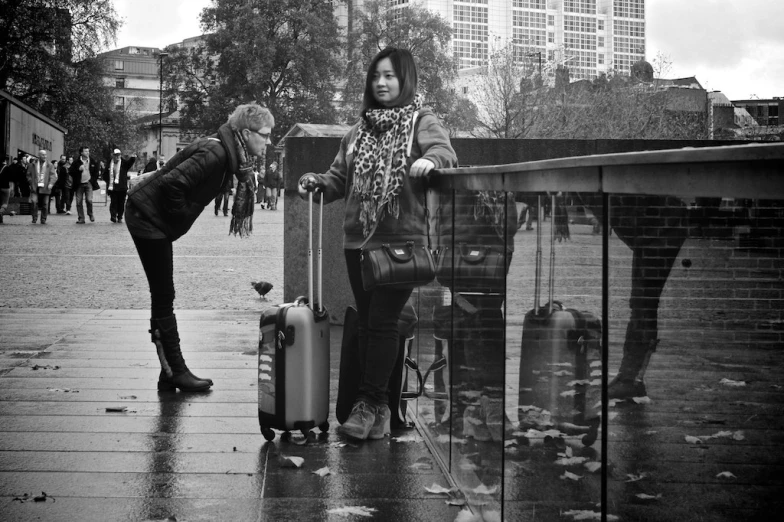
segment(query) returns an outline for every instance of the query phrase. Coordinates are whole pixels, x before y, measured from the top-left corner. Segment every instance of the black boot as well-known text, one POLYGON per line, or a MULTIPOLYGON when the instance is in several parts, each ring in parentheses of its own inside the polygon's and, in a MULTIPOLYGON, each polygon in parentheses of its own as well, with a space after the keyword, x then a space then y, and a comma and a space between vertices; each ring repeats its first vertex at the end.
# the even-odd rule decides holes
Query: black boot
POLYGON ((151 329, 152 341, 155 343, 161 365, 161 372, 159 377, 158 386, 158 391, 175 391, 178 387, 181 391, 192 392, 207 391, 213 384, 212 379, 202 379, 196 376, 187 368, 180 349, 180 341, 177 328, 176 316, 173 315, 165 318, 151 319, 151 329))

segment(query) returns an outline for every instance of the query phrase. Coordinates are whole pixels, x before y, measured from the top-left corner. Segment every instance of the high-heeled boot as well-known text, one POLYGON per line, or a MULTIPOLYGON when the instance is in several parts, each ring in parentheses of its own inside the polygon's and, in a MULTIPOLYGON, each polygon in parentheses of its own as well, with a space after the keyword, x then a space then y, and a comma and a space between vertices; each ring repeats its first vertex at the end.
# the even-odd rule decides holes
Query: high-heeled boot
POLYGON ((172 315, 164 318, 152 319, 150 332, 154 343, 156 347, 161 365, 161 372, 159 377, 158 386, 158 391, 172 391, 178 388, 182 391, 189 392, 207 391, 213 384, 212 379, 203 379, 196 376, 187 368, 180 349, 180 340, 177 328, 176 316, 172 315))

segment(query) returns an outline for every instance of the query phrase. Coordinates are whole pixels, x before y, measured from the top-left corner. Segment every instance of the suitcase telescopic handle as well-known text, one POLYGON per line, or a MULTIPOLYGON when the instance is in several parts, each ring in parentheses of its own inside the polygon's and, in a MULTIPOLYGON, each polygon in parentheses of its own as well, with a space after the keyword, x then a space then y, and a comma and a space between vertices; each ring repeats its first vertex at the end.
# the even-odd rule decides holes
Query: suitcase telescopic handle
MULTIPOLYGON (((542 204, 542 196, 537 196, 537 231, 536 254, 535 277, 535 303, 534 310, 538 313, 540 307, 542 264, 542 232, 541 230, 544 219, 544 210, 542 204)), ((550 239, 550 243, 548 291, 549 296, 548 303, 548 313, 552 313, 553 309, 555 270, 555 227, 554 222, 551 222, 550 239)), ((554 193, 551 197, 551 210, 553 217, 555 214, 556 197, 554 193)))
POLYGON ((313 254, 313 191, 309 191, 309 214, 308 257, 308 289, 309 305, 312 310, 316 311, 314 303, 318 302, 318 312, 323 311, 322 298, 323 254, 322 255, 323 235, 323 215, 324 197, 323 190, 320 194, 319 224, 317 260, 317 274, 318 280, 317 297, 317 301, 314 301, 314 277, 313 254))
POLYGON ((309 191, 308 222, 309 220, 308 231, 308 291, 309 305, 311 309, 314 309, 313 272, 313 196, 313 191, 309 191))

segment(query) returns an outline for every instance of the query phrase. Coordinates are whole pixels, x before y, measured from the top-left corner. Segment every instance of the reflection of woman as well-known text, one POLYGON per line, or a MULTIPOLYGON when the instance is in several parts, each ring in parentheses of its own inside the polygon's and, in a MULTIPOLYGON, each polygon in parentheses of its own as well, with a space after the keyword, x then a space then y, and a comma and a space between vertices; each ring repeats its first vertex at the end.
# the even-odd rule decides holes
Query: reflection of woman
POLYGON ((158 390, 205 391, 212 385, 212 380, 196 377, 188 369, 182 356, 176 318, 173 311, 175 292, 173 280, 173 242, 186 233, 204 209, 231 181, 232 175, 236 175, 238 182, 234 201, 230 231, 242 235, 249 233, 252 228, 254 174, 252 169, 254 157, 263 153, 275 120, 267 109, 254 104, 240 105, 215 135, 197 140, 179 152, 162 167, 134 186, 129 195, 126 207, 126 223, 136 247, 148 280, 151 297, 151 335, 157 349, 162 368, 158 384, 158 390))
POLYGON ((398 319, 412 289, 377 289, 365 292, 362 284, 360 265, 361 246, 376 247, 384 243, 412 240, 420 244, 427 243, 427 224, 425 214, 425 189, 421 179, 433 169, 455 166, 456 158, 446 131, 432 111, 423 107, 417 90, 417 71, 412 55, 405 49, 387 48, 376 55, 368 68, 360 120, 343 139, 338 153, 329 171, 323 174, 306 174, 299 181, 300 194, 304 197, 306 190, 323 190, 326 203, 345 198, 344 245, 348 276, 359 314, 358 334, 360 350, 361 382, 357 398, 349 418, 340 428, 343 433, 357 439, 379 439, 389 432, 390 411, 388 405, 387 387, 398 352, 398 319))
POLYGON ((501 254, 505 263, 504 272, 493 274, 496 280, 490 281, 490 274, 482 278, 473 273, 469 276, 456 270, 449 276, 439 278, 439 282, 451 290, 453 305, 439 306, 434 310, 436 350, 450 359, 453 390, 460 390, 453 404, 453 426, 463 418, 463 424, 455 426, 466 436, 472 436, 477 440, 502 440, 502 414, 505 355, 503 305, 506 296, 505 275, 509 268, 514 250, 514 235, 517 230, 517 215, 513 193, 486 191, 474 192, 459 191, 442 195, 437 213, 439 254, 458 257, 472 251, 486 251, 489 259, 491 253, 501 254), (479 401, 465 399, 477 396, 479 401))

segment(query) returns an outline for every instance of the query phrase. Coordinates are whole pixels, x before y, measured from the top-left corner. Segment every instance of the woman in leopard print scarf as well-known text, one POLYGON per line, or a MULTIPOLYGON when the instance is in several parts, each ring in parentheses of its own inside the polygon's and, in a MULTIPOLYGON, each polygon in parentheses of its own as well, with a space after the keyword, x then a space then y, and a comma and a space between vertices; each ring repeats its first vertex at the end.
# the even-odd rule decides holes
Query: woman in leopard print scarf
POLYGON ((405 49, 387 48, 376 55, 368 68, 360 120, 343 139, 340 149, 329 171, 322 174, 307 173, 300 178, 300 194, 306 198, 308 190, 323 192, 325 203, 345 200, 344 247, 348 276, 358 312, 357 331, 359 354, 356 362, 360 375, 355 377, 359 384, 351 412, 341 410, 337 413, 343 434, 356 439, 380 439, 389 433, 391 422, 399 418, 399 412, 391 412, 389 406, 388 385, 398 354, 398 321, 413 290, 378 287, 372 290, 363 289, 361 272, 361 250, 364 245, 371 248, 385 243, 411 241, 421 245, 427 243, 426 191, 421 178, 433 169, 456 166, 457 159, 446 131, 434 113, 425 106, 417 93, 417 70, 412 54, 405 49))

